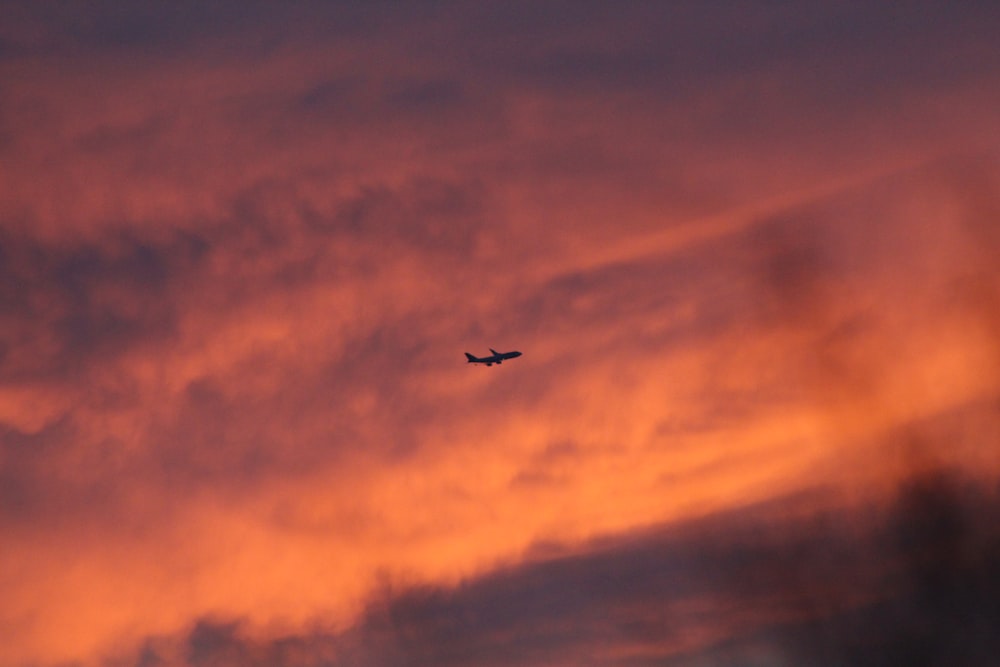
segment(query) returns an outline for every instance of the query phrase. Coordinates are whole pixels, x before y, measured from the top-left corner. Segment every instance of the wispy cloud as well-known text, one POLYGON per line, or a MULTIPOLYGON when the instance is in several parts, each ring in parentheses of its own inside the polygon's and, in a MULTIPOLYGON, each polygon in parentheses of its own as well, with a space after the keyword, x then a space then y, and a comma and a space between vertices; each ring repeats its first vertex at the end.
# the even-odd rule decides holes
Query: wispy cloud
POLYGON ((425 3, 407 8, 222 3, 173 7, 8 6, 0 14, 0 471, 0 663, 45 664, 118 655, 128 664, 390 662, 430 655, 437 663, 548 661, 603 664, 684 658, 744 640, 789 648, 783 629, 840 613, 779 604, 713 575, 758 574, 730 529, 755 553, 785 558, 799 539, 866 552, 889 528, 855 517, 858 506, 880 508, 919 458, 983 481, 1000 471, 995 449, 998 364, 997 160, 995 16, 972 2, 945 13, 925 2, 909 11, 817 2, 800 9, 722 6, 486 5, 425 3), (802 498, 861 532, 823 537, 807 519, 771 519, 795 505, 802 498), (495 369, 468 367, 462 353, 519 348, 525 356, 495 369), (661 609, 653 598, 681 585, 703 551, 719 560, 661 609), (739 533, 740 507, 770 502, 765 514, 746 514, 775 538, 739 533), (654 563, 651 554, 669 546, 680 553, 654 563))

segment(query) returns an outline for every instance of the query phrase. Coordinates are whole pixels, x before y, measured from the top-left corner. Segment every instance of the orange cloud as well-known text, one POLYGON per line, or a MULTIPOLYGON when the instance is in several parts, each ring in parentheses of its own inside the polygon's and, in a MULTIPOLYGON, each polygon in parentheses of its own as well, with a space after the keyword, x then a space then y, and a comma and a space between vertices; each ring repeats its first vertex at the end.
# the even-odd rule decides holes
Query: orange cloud
MULTIPOLYGON (((852 51, 827 23, 760 17, 735 37, 695 9, 677 10, 716 49, 682 42, 683 67, 661 46, 659 9, 585 16, 568 32, 527 8, 543 37, 514 50, 506 41, 524 34, 470 7, 447 17, 417 14, 414 29, 395 16, 288 15, 254 6, 249 24, 201 31, 192 16, 137 13, 78 25, 70 8, 49 22, 30 12, 16 18, 25 31, 0 30, 0 74, 8 84, 0 124, 0 290, 0 399, 1 663, 93 662, 140 647, 182 663, 212 646, 265 652, 282 629, 298 637, 311 623, 327 628, 322 650, 340 651, 351 632, 364 632, 380 585, 462 591, 549 548, 592 550, 593 541, 810 492, 809 509, 863 502, 880 507, 921 458, 986 478, 997 475, 995 401, 998 394, 996 215, 995 99, 979 85, 996 74, 980 67, 949 86, 921 78, 919 64, 972 60, 948 34, 915 65, 886 46, 884 69, 839 70, 882 50, 852 51), (465 366, 461 352, 521 348, 524 358, 490 369, 465 366), (835 55, 797 42, 775 47, 766 25, 792 36, 810 34, 835 55), (107 36, 142 28, 151 34, 149 50, 107 36), (895 82, 872 101, 850 91, 875 89, 891 73, 895 82), (188 653, 170 643, 192 628, 188 653)), ((714 598, 677 601, 670 615, 690 616, 691 639, 668 638, 655 650, 689 651, 736 634, 756 615, 714 598), (705 610, 719 611, 725 623, 703 625, 705 610)), ((653 649, 608 641, 608 661, 653 649)))

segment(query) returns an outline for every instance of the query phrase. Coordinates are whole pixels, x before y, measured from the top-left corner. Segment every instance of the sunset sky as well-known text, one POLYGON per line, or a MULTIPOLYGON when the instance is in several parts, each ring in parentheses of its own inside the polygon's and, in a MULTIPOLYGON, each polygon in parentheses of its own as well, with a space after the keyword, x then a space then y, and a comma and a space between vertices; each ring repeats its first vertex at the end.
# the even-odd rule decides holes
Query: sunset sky
POLYGON ((988 665, 1000 649, 1000 170, 1000 11, 995 2, 863 1, 494 2, 0 1, 0 667, 184 667, 595 666, 988 665), (520 349, 522 357, 491 368, 466 363, 462 352, 484 353, 520 349))

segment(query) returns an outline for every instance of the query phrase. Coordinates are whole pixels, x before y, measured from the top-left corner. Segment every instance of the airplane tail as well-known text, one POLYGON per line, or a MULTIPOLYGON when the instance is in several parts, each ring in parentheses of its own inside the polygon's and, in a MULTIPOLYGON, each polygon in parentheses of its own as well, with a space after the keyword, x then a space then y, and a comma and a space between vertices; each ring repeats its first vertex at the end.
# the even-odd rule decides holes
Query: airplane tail
POLYGON ((467 357, 467 362, 471 363, 477 360, 475 356, 467 352, 464 352, 465 356, 467 357))

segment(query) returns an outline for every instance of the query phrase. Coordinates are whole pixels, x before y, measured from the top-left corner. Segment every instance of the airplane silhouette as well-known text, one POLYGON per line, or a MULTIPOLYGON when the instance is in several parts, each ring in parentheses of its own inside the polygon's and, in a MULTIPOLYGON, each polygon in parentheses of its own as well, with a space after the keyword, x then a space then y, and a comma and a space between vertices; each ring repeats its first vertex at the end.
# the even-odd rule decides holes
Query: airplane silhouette
POLYGON ((492 355, 487 357, 479 358, 467 352, 465 353, 468 363, 479 363, 491 366, 495 363, 499 365, 503 360, 515 358, 521 356, 522 352, 516 351, 506 352, 502 353, 490 348, 492 355))

